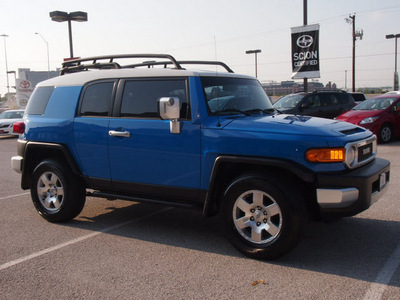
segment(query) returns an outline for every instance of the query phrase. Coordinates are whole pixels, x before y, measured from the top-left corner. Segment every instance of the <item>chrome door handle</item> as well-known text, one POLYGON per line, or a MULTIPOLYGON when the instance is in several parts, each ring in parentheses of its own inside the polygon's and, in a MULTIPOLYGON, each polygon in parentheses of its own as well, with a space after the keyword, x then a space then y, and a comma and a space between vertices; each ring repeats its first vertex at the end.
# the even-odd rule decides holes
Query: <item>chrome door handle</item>
POLYGON ((109 136, 116 137, 130 137, 130 132, 126 131, 111 131, 113 130, 109 131, 109 136))

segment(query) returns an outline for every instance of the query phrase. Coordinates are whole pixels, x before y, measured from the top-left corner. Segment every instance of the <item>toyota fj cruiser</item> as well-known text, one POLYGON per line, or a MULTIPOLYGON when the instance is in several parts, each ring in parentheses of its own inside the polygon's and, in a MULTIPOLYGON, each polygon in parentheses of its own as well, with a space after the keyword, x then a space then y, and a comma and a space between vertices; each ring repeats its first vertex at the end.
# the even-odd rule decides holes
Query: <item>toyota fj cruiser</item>
POLYGON ((272 259, 287 253, 297 242, 303 225, 308 218, 352 216, 366 209, 384 193, 390 178, 390 163, 386 160, 376 157, 376 138, 370 131, 349 123, 320 118, 282 114, 274 109, 258 81, 253 77, 234 74, 230 68, 221 62, 177 61, 171 55, 124 55, 95 57, 64 62, 60 77, 44 81, 37 86, 27 106, 23 121, 15 124, 14 129, 20 136, 18 143, 18 155, 11 158, 12 168, 21 174, 21 189, 30 189, 33 202, 39 214, 49 222, 63 222, 76 217, 83 208, 86 196, 137 201, 199 209, 205 216, 222 215, 227 235, 232 244, 246 255, 255 258, 272 259), (186 70, 183 65, 215 65, 215 71, 186 70))

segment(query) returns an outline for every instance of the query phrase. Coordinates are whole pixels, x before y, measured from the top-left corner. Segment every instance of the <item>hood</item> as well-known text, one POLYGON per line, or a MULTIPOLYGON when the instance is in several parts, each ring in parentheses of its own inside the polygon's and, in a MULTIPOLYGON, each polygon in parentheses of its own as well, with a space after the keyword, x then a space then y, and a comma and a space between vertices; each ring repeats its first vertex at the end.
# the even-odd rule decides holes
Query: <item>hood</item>
POLYGON ((337 117, 337 120, 340 120, 348 122, 354 124, 358 124, 364 119, 370 117, 374 117, 380 115, 382 111, 370 110, 351 110, 342 114, 337 117))
POLYGON ((224 127, 224 130, 233 130, 244 131, 261 132, 281 134, 285 133, 286 134, 310 136, 310 135, 327 137, 328 136, 343 136, 351 132, 355 133, 360 132, 365 132, 365 129, 346 122, 328 119, 314 117, 293 115, 279 114, 281 115, 276 115, 260 117, 248 116, 250 117, 236 118, 224 127))

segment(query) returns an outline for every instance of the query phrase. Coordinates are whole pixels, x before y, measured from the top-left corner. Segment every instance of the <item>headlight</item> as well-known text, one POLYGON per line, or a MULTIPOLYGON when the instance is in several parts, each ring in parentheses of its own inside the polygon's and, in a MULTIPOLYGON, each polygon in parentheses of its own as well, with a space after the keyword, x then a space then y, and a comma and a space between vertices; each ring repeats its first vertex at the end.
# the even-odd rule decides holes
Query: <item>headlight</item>
POLYGON ((346 155, 346 165, 348 166, 352 166, 354 163, 356 159, 357 152, 356 151, 356 147, 354 146, 352 146, 348 148, 346 155))
POLYGON ((369 117, 364 119, 358 124, 367 124, 372 123, 380 117, 369 117))

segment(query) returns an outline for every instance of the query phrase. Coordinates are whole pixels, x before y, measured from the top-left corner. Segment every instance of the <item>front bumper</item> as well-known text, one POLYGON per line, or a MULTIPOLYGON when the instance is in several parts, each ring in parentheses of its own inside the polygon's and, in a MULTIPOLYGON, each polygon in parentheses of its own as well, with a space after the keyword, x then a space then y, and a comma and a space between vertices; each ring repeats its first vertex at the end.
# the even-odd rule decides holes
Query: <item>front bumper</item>
POLYGON ((13 156, 11 159, 11 165, 12 169, 18 173, 22 173, 22 169, 23 157, 19 156, 13 156))
POLYGON ((362 167, 355 169, 347 173, 329 174, 321 174, 317 175, 317 200, 322 214, 329 214, 341 216, 352 216, 369 208, 375 202, 386 192, 388 184, 390 180, 390 162, 384 159, 376 158, 375 160, 362 167))

